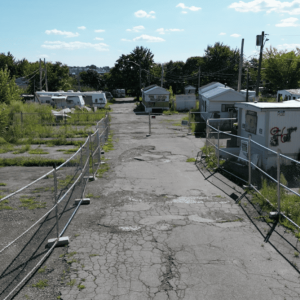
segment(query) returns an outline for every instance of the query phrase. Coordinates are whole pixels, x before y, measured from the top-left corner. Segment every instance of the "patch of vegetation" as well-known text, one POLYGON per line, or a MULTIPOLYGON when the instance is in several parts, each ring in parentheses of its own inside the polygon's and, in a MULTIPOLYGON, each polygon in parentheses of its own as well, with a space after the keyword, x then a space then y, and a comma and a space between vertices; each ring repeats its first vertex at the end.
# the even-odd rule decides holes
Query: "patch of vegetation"
POLYGON ((81 284, 80 284, 77 286, 79 290, 81 290, 85 288, 85 286, 81 284))
POLYGON ((105 173, 109 171, 110 167, 108 163, 104 163, 106 164, 101 164, 97 171, 97 177, 102 178, 104 174, 105 173))
POLYGON ((71 281, 66 284, 69 286, 74 286, 76 283, 76 279, 71 279, 73 280, 69 280, 71 281))
POLYGON ((89 257, 91 257, 100 256, 98 254, 90 254, 89 257))
MULTIPOLYGON (((0 202, 0 211, 3 210, 13 210, 14 208, 6 204, 10 203, 9 202, 8 200, 4 200, 0 202)), ((1 196, 0 198, 1 200, 1 196)))
POLYGON ((172 110, 164 110, 163 113, 163 115, 171 115, 178 114, 178 111, 172 110))
POLYGON ((41 268, 38 270, 38 273, 44 273, 45 272, 47 267, 45 266, 41 268))
POLYGON ((33 149, 28 151, 29 154, 39 154, 37 155, 44 154, 48 154, 50 153, 42 149, 38 148, 37 149, 33 149))
POLYGON ((8 143, 0 145, 0 154, 9 152, 14 150, 14 146, 8 143))
POLYGON ((296 251, 295 250, 294 255, 297 259, 299 257, 299 253, 296 251))
MULTIPOLYGON (((274 211, 274 207, 277 208, 277 184, 272 182, 268 182, 267 180, 263 180, 262 184, 262 188, 260 190, 261 195, 253 191, 249 193, 253 195, 252 199, 252 203, 258 204, 262 211, 267 213, 268 216, 270 211, 274 211), (264 199, 268 199, 273 206, 272 206, 264 199)), ((297 224, 300 225, 300 200, 298 196, 293 194, 288 194, 286 190, 282 187, 280 188, 281 210, 282 212, 297 224)), ((297 227, 293 225, 285 218, 281 217, 280 220, 280 224, 291 230, 291 231, 300 240, 300 233, 297 227)), ((287 182, 283 174, 280 175, 280 180, 283 185, 287 185, 287 182)), ((268 222, 273 222, 268 217, 264 216, 264 219, 268 222)))
POLYGON ((188 162, 195 162, 197 160, 194 158, 189 158, 185 161, 188 162))
POLYGON ((58 189, 61 189, 66 187, 74 183, 76 179, 76 177, 71 175, 66 175, 66 177, 62 179, 59 179, 58 182, 58 189))
POLYGON ((62 159, 54 159, 39 157, 16 157, 14 158, 0 158, 0 167, 13 166, 22 166, 26 167, 31 166, 53 166, 54 164, 59 165, 61 164, 66 160, 62 159))
POLYGON ((103 147, 104 152, 110 152, 108 151, 114 150, 113 145, 113 135, 111 134, 109 134, 108 138, 104 146, 103 147))
POLYGON ((76 237, 80 236, 80 234, 75 234, 74 237, 76 237))
POLYGON ((8 184, 4 183, 0 183, 0 186, 6 186, 8 184))
MULTIPOLYGON (((218 164, 218 160, 216 155, 215 152, 215 148, 212 146, 206 146, 205 144, 205 146, 201 148, 202 152, 206 155, 205 157, 205 161, 209 170, 213 170, 213 169, 217 168, 218 164)), ((222 166, 225 162, 225 160, 221 159, 220 158, 219 164, 220 162, 220 166, 222 166)))
POLYGON ((70 258, 77 254, 77 252, 71 252, 65 255, 68 256, 66 257, 70 258))
POLYGON ((23 145, 21 148, 17 148, 13 153, 14 154, 19 154, 24 153, 30 150, 31 148, 31 147, 28 143, 27 145, 23 145))
POLYGON ((27 199, 24 195, 20 200, 22 204, 19 206, 26 208, 30 210, 41 208, 46 208, 46 202, 41 202, 33 200, 35 199, 34 197, 28 198, 27 199))
POLYGON ((70 259, 72 260, 68 260, 67 263, 70 264, 78 262, 76 259, 70 259))
POLYGON ((63 152, 63 154, 72 154, 78 151, 79 148, 74 148, 70 149, 58 149, 57 151, 63 152))
POLYGON ((43 289, 48 286, 48 280, 39 280, 36 284, 32 284, 32 287, 37 287, 35 288, 43 289))

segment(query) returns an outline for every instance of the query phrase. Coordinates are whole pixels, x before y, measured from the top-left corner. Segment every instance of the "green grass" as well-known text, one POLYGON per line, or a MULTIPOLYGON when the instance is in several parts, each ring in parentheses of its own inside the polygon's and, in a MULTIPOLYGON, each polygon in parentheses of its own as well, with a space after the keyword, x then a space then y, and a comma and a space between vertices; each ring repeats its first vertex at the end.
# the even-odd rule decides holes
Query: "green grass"
POLYGON ((188 162, 195 162, 197 160, 194 158, 189 158, 185 161, 188 162))
MULTIPOLYGON (((3 210, 13 210, 14 208, 6 204, 10 203, 9 202, 8 200, 4 200, 0 202, 0 211, 3 210)), ((1 200, 1 196, 0 198, 1 200)))
POLYGON ((98 170, 97 171, 97 177, 102 178, 104 174, 105 173, 109 171, 110 167, 108 163, 104 163, 106 164, 101 164, 98 170))
POLYGON ((70 149, 59 149, 56 151, 63 152, 65 154, 72 154, 78 151, 79 148, 74 148, 70 149))
POLYGON ((67 187, 69 185, 73 184, 75 182, 76 178, 74 176, 70 175, 66 175, 66 177, 62 179, 59 179, 58 182, 58 189, 61 189, 67 187))
POLYGON ((74 286, 76 283, 76 279, 71 279, 73 280, 69 280, 71 281, 66 284, 69 286, 74 286))
POLYGON ((47 267, 45 266, 41 268, 38 270, 38 273, 44 273, 45 272, 47 267))
POLYGON ((43 289, 48 286, 48 280, 39 280, 36 284, 32 284, 32 287, 37 287, 35 288, 43 289))
POLYGON ((44 154, 48 154, 50 153, 42 149, 36 148, 38 149, 33 149, 27 152, 30 154, 38 154, 36 155, 44 154))
POLYGON ((8 143, 4 144, 1 144, 0 147, 0 154, 10 152, 14 150, 14 146, 8 143))
POLYGON ((31 166, 53 166, 54 164, 59 165, 61 164, 66 160, 62 159, 54 159, 39 157, 16 157, 14 158, 0 158, 0 167, 13 166, 22 166, 26 167, 31 166))
POLYGON ((112 150, 114 150, 113 145, 113 137, 112 139, 113 135, 111 134, 109 134, 108 139, 103 147, 104 152, 108 152, 112 150))
POLYGON ((19 206, 26 208, 30 210, 42 208, 46 208, 46 202, 41 202, 33 200, 36 198, 32 197, 32 198, 21 197, 20 202, 23 203, 19 206))
POLYGON ((163 115, 171 115, 178 114, 178 112, 177 111, 165 110, 163 111, 163 115))
POLYGON ((81 290, 85 288, 85 286, 81 284, 80 284, 77 286, 79 290, 81 290))
POLYGON ((21 148, 17 148, 13 153, 14 154, 21 154, 26 152, 30 150, 31 148, 30 144, 25 144, 27 145, 23 145, 21 148))
POLYGON ((98 254, 90 254, 89 257, 91 257, 100 256, 98 254))
MULTIPOLYGON (((211 170, 216 169, 218 165, 218 161, 217 157, 215 153, 215 148, 212 146, 206 146, 205 144, 205 146, 201 148, 202 152, 206 155, 205 159, 207 166, 208 169, 211 170)), ((224 164, 225 162, 225 160, 220 159, 220 166, 224 164)))
MULTIPOLYGON (((253 196, 252 203, 259 205, 262 211, 268 213, 275 210, 264 198, 268 199, 273 206, 277 209, 277 187, 276 183, 270 182, 263 180, 262 187, 260 190, 262 197, 259 193, 251 192, 253 196)), ((282 187, 280 188, 281 210, 282 212, 297 224, 300 226, 300 198, 296 195, 292 194, 288 194, 286 190, 282 187)), ((286 219, 282 217, 280 219, 280 223, 287 228, 291 230, 295 235, 300 240, 300 233, 297 228, 293 225, 286 219)), ((280 181, 283 185, 287 185, 287 182, 283 174, 280 175, 280 181)), ((267 222, 272 222, 267 216, 265 218, 267 222)))
POLYGON ((8 184, 4 183, 0 183, 0 186, 6 186, 8 184))

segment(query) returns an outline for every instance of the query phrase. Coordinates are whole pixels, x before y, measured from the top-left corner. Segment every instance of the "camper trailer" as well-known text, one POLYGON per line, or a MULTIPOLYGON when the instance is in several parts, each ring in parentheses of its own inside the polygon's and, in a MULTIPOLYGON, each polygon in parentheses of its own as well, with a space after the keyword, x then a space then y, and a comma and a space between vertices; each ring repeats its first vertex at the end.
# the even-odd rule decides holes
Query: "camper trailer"
POLYGON ((104 108, 107 102, 106 96, 105 93, 99 92, 92 93, 94 92, 88 92, 83 94, 83 97, 86 104, 87 105, 92 106, 90 107, 104 108))
POLYGON ((58 95, 54 95, 51 99, 56 107, 59 108, 73 108, 76 106, 77 106, 81 107, 85 105, 85 103, 82 96, 78 95, 74 96, 58 95))

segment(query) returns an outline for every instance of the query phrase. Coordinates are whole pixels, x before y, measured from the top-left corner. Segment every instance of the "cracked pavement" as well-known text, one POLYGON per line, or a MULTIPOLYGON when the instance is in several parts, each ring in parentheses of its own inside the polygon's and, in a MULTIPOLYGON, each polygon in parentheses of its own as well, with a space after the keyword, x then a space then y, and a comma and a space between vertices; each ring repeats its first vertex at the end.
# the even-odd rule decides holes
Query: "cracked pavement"
POLYGON ((236 203, 223 191, 207 182, 194 164, 186 162, 187 158, 196 157, 200 147, 204 145, 205 140, 184 134, 162 120, 180 120, 183 116, 158 116, 152 122, 152 136, 145 138, 148 131, 148 116, 137 116, 131 112, 134 107, 131 103, 115 104, 111 107, 119 114, 112 114, 111 129, 116 140, 115 149, 105 155, 111 168, 104 177, 88 184, 87 192, 94 194, 90 205, 81 207, 68 230, 77 234, 70 241, 68 253, 76 253, 72 257, 70 280, 75 279, 76 285, 60 287, 61 299, 104 299, 121 300, 148 299, 208 299, 265 299, 299 299, 300 293, 299 274, 268 244, 264 244, 261 236, 236 203))

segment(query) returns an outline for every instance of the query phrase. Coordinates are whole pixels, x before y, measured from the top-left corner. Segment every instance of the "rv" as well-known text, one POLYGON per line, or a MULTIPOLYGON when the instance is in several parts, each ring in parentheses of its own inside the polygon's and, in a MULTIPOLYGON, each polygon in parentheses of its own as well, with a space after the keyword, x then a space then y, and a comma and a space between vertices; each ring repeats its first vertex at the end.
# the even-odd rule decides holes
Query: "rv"
POLYGON ((74 96, 58 95, 59 96, 54 95, 51 99, 56 107, 59 108, 73 108, 76 106, 83 107, 85 104, 83 97, 79 95, 74 96))
POLYGON ((95 92, 96 93, 90 92, 86 92, 88 93, 83 93, 83 97, 86 104, 87 105, 92 106, 90 107, 104 108, 107 102, 106 96, 105 93, 95 92))

